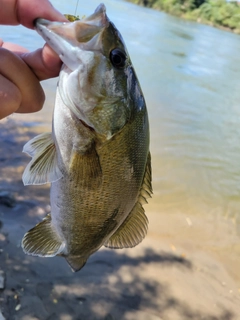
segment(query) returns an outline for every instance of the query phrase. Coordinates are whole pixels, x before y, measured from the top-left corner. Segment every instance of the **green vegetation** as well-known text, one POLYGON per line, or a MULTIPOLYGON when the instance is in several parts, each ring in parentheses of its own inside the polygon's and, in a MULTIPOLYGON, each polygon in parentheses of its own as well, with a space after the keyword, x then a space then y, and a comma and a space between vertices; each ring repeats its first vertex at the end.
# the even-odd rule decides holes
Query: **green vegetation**
POLYGON ((144 6, 149 7, 167 12, 171 14, 185 18, 190 20, 194 20, 203 23, 209 24, 213 26, 222 27, 230 29, 235 32, 240 34, 240 3, 234 1, 228 2, 224 0, 130 0, 130 1, 144 6))

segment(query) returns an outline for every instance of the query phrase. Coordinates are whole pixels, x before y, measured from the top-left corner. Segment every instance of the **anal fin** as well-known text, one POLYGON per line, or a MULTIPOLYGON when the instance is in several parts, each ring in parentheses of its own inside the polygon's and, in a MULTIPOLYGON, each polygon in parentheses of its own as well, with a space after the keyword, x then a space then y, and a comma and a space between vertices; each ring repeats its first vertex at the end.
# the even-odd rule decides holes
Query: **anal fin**
POLYGON ((52 257, 58 255, 62 253, 65 247, 65 243, 60 240, 58 235, 53 229, 51 225, 51 217, 49 214, 45 219, 30 230, 25 234, 22 241, 22 245, 23 251, 27 254, 35 256, 46 257, 52 257))

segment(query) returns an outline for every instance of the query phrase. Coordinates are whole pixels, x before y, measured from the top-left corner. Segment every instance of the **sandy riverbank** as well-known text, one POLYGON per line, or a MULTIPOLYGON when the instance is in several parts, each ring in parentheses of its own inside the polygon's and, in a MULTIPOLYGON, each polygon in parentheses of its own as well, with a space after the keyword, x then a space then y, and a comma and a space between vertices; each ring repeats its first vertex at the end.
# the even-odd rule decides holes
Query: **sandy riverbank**
POLYGON ((143 320, 147 319, 182 320, 227 320, 240 319, 240 274, 239 241, 232 221, 221 218, 194 216, 186 217, 180 213, 166 214, 158 211, 157 202, 153 200, 145 206, 149 221, 149 234, 141 244, 133 249, 115 251, 107 249, 102 249, 91 257, 85 267, 74 275, 63 258, 40 259, 24 255, 19 244, 24 233, 44 217, 49 211, 49 186, 23 187, 21 180, 21 174, 28 160, 26 155, 21 153, 24 143, 41 131, 44 127, 26 128, 11 118, 1 122, 0 135, 1 140, 0 151, 0 191, 6 191, 16 199, 10 208, 5 201, 0 205, 0 266, 5 278, 5 288, 0 291, 0 308, 5 319, 16 320, 76 320, 84 319, 91 320, 143 320))

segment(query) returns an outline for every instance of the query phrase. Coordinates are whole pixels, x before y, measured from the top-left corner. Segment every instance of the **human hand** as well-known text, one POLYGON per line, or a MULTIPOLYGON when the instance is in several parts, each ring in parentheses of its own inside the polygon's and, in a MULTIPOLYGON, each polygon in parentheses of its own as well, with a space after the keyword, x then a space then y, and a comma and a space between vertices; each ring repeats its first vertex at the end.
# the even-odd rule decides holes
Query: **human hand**
MULTIPOLYGON (((44 93, 39 82, 41 80, 57 76, 59 73, 61 65, 61 61, 52 49, 46 45, 44 47, 33 52, 29 52, 23 47, 9 43, 4 43, 0 38, 0 119, 9 115, 15 112, 24 113, 37 111, 41 109, 45 99, 44 93)), ((32 29, 34 28, 33 21, 39 17, 50 20, 67 21, 66 18, 53 8, 48 0, 0 0, 0 7, 5 9, 0 11, 0 24, 16 25, 20 24, 32 29)))

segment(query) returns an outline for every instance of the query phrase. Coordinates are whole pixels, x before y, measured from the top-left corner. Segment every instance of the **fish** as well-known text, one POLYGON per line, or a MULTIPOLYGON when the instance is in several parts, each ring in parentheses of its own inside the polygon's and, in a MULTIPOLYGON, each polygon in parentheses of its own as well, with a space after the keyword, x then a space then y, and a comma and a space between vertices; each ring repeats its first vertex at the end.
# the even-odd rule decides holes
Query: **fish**
POLYGON ((60 256, 65 258, 73 271, 79 271, 85 264, 90 256, 103 246, 114 249, 131 248, 139 244, 147 234, 148 220, 143 206, 152 195, 152 174, 151 167, 149 123, 146 103, 140 85, 123 39, 119 31, 107 16, 105 4, 100 4, 92 15, 74 22, 54 22, 38 18, 34 27, 47 43, 59 56, 63 63, 59 76, 53 113, 52 132, 40 134, 25 144, 23 151, 32 157, 22 176, 24 185, 36 185, 51 183, 50 194, 51 212, 39 223, 25 234, 22 240, 22 248, 26 254, 42 257, 60 256))

